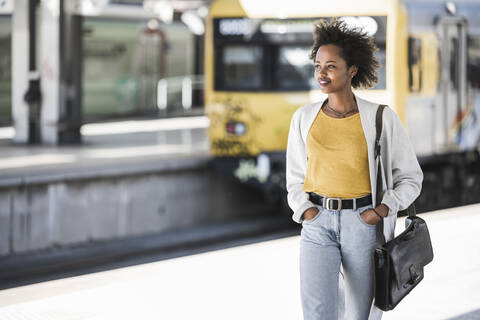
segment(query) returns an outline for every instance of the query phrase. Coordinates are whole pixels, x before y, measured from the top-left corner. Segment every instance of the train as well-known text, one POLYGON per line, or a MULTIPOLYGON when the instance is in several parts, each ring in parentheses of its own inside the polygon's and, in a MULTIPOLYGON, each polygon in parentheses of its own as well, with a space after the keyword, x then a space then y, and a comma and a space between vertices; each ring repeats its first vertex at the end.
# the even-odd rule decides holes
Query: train
POLYGON ((259 188, 271 203, 279 206, 279 210, 289 212, 285 194, 285 153, 291 117, 297 108, 321 99, 322 94, 314 78, 313 62, 308 58, 313 42, 313 24, 320 19, 338 18, 353 26, 361 27, 373 37, 378 49, 375 54, 381 65, 378 74, 379 81, 373 88, 354 90, 355 94, 368 100, 388 105, 397 113, 407 130, 424 173, 422 193, 415 202, 418 213, 427 211, 480 202, 480 19, 480 5, 479 1, 393 0, 336 1, 330 2, 303 0, 292 2, 241 0, 217 0, 212 2, 206 22, 205 45, 205 112, 210 120, 208 136, 216 170, 242 182, 259 188))

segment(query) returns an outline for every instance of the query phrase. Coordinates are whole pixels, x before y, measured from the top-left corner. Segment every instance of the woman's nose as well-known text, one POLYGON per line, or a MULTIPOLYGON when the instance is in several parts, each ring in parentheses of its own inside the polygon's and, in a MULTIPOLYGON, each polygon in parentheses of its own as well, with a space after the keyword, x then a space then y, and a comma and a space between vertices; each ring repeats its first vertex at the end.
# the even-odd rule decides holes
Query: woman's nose
POLYGON ((319 69, 319 73, 322 75, 326 75, 327 74, 326 70, 327 71, 326 67, 322 67, 319 69))

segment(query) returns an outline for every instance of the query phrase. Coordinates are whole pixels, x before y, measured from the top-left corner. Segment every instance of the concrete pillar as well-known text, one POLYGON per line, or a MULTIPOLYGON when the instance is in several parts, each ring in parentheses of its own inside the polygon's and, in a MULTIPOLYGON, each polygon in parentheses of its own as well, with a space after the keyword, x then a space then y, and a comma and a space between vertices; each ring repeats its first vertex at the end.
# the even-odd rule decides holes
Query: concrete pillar
MULTIPOLYGON (((81 69, 82 62, 81 51, 81 17, 75 14, 73 9, 77 1, 72 0, 41 0, 38 13, 40 20, 36 24, 36 44, 38 49, 35 58, 37 68, 40 73, 40 86, 41 90, 40 111, 38 117, 34 112, 33 121, 40 122, 39 135, 42 143, 48 144, 75 143, 81 142, 80 128, 81 124, 81 69)), ((29 80, 33 77, 38 77, 38 72, 29 72, 29 51, 29 0, 16 0, 12 18, 12 92, 12 115, 16 134, 13 140, 18 143, 26 143, 31 142, 32 132, 32 107, 25 102, 25 94, 29 87, 29 80)))
POLYGON ((81 138, 80 129, 82 122, 82 64, 83 60, 82 37, 83 33, 82 29, 83 19, 77 12, 78 8, 78 1, 74 0, 63 0, 61 8, 63 13, 60 17, 60 81, 61 85, 60 90, 60 119, 61 127, 58 132, 60 143, 81 143, 81 138))
POLYGON ((58 129, 60 109, 60 32, 60 0, 42 0, 40 10, 41 22, 39 39, 41 80, 42 103, 41 116, 41 130, 42 142, 49 144, 58 144, 58 129))
POLYGON ((28 19, 28 0, 16 0, 14 10, 12 16, 12 101, 12 117, 15 130, 15 135, 13 141, 17 143, 28 143, 29 131, 29 111, 27 103, 24 100, 24 96, 28 88, 29 70, 29 42, 28 19))
POLYGON ((42 142, 47 144, 80 143, 81 139, 80 131, 81 123, 81 67, 82 63, 81 50, 81 17, 75 14, 74 10, 76 1, 72 0, 42 0, 41 5, 40 49, 42 96, 42 115, 41 128, 42 142))

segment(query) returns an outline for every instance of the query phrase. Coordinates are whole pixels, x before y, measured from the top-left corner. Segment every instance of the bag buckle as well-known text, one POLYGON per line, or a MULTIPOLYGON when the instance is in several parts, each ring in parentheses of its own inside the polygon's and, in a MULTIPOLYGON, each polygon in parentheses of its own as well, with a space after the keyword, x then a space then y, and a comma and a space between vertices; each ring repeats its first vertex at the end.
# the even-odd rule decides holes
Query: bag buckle
POLYGON ((411 282, 414 283, 421 275, 417 270, 415 266, 415 265, 412 264, 409 268, 409 270, 411 278, 411 282))
POLYGON ((327 209, 328 210, 338 211, 342 209, 342 199, 340 198, 326 198, 326 196, 323 200, 323 207, 327 209), (333 201, 337 201, 337 205, 335 209, 332 206, 333 201))
POLYGON ((409 268, 410 278, 410 280, 402 286, 405 288, 406 288, 412 285, 421 277, 421 273, 417 272, 417 269, 414 267, 416 266, 412 264, 409 268))

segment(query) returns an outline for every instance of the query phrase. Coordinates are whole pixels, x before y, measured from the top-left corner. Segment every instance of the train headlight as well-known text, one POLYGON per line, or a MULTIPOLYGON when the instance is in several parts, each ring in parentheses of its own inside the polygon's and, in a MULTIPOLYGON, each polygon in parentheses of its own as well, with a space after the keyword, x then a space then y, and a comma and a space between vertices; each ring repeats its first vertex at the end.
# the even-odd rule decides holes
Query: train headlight
POLYGON ((247 129, 245 124, 242 122, 231 121, 226 124, 226 129, 227 133, 237 135, 243 135, 245 134, 247 129))

